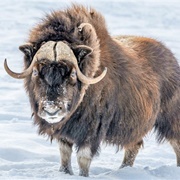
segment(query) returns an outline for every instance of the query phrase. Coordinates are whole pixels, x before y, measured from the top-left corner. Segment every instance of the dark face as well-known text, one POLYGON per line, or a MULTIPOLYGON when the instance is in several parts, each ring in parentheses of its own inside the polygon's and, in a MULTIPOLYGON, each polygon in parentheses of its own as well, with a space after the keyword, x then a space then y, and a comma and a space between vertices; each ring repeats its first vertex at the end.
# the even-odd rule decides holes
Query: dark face
POLYGON ((37 111, 38 116, 50 123, 55 123, 59 122, 68 115, 72 108, 77 102, 79 92, 78 89, 78 83, 75 69, 71 63, 66 61, 56 62, 52 62, 47 60, 43 60, 42 63, 40 62, 33 71, 33 76, 35 83, 35 96, 38 106, 38 113, 37 111))

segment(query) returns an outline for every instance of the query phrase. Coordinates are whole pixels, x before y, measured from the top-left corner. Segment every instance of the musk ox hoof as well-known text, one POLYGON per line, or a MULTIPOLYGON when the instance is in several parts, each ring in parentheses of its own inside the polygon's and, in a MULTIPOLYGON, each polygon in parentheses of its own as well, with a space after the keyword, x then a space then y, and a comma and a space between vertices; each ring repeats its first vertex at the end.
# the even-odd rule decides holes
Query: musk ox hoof
POLYGON ((132 167, 132 165, 124 164, 123 164, 118 168, 121 169, 122 169, 126 167, 132 167))
POLYGON ((74 174, 71 168, 67 167, 61 166, 59 170, 61 172, 65 172, 63 173, 73 175, 74 174))
POLYGON ((79 176, 88 177, 89 177, 89 173, 81 170, 80 169, 79 176))

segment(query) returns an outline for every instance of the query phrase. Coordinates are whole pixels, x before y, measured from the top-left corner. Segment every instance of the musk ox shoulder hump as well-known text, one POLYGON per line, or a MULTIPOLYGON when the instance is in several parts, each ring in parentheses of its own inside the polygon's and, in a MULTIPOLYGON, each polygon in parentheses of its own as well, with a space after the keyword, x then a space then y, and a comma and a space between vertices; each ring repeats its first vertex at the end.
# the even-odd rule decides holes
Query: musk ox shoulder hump
POLYGON ((86 8, 82 6, 78 5, 74 5, 66 10, 54 11, 50 14, 46 15, 46 17, 42 19, 42 20, 36 27, 31 30, 29 37, 29 42, 36 45, 36 46, 40 46, 41 43, 45 41, 54 40, 52 41, 64 40, 70 43, 81 44, 83 44, 90 45, 85 42, 88 39, 83 39, 79 36, 78 27, 81 23, 90 23, 95 28, 98 38, 101 39, 107 36, 108 36, 108 34, 104 18, 102 15, 95 10, 91 8, 86 8))

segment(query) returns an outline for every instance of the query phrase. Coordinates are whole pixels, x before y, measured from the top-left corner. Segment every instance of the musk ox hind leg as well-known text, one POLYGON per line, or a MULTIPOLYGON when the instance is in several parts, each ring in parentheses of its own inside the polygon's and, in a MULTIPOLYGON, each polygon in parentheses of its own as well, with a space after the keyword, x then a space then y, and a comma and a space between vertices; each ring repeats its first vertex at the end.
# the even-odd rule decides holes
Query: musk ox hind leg
POLYGON ((180 168, 180 139, 178 140, 171 140, 170 143, 172 146, 176 155, 177 162, 177 166, 179 166, 180 168))
POLYGON ((77 155, 77 159, 79 167, 79 175, 82 176, 88 177, 89 175, 89 169, 92 159, 92 155, 91 150, 89 146, 85 146, 87 147, 82 147, 78 150, 77 155))
POLYGON ((71 161, 72 147, 74 145, 66 141, 61 139, 59 142, 59 147, 61 159, 61 165, 59 171, 62 172, 72 175, 73 175, 73 173, 71 165, 71 161))
POLYGON ((168 87, 172 88, 167 90, 171 94, 166 93, 166 98, 162 99, 163 102, 161 106, 161 111, 159 114, 154 127, 155 127, 155 131, 157 131, 157 140, 160 144, 160 142, 168 141, 172 146, 176 155, 177 161, 177 166, 180 166, 180 81, 176 81, 178 82, 172 86, 168 86, 168 87), (174 86, 175 90, 172 89, 174 86))
POLYGON ((137 143, 131 146, 129 146, 126 148, 125 149, 124 158, 122 163, 120 167, 120 168, 124 168, 124 167, 128 166, 132 167, 134 163, 136 157, 139 151, 139 150, 143 145, 143 140, 142 140, 137 143))

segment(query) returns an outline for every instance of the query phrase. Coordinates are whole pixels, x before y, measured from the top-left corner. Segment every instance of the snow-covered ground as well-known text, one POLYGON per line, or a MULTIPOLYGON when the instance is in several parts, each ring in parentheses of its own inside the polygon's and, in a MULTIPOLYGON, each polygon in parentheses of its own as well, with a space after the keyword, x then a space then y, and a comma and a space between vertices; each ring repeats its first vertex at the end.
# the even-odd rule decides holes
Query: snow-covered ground
MULTIPOLYGON (((72 164, 75 175, 71 176, 59 172, 59 155, 58 146, 56 142, 51 143, 44 137, 37 135, 37 127, 33 126, 30 107, 27 97, 23 88, 23 81, 12 79, 6 74, 3 68, 3 62, 6 57, 10 67, 15 71, 21 71, 23 66, 22 60, 23 54, 18 50, 18 46, 24 43, 27 38, 29 30, 43 17, 46 12, 67 7, 70 3, 75 1, 63 0, 5 0, 0 2, 0 57, 1 61, 0 70, 0 179, 36 179, 88 179, 83 177, 78 177, 78 166, 76 160, 76 156, 75 152, 73 153, 72 164)), ((131 34, 151 37, 163 42, 172 50, 176 57, 180 60, 180 0, 115 0, 111 1, 105 0, 79 0, 75 2, 81 3, 85 5, 90 5, 103 13, 106 19, 109 31, 112 35, 123 34, 131 34)), ((95 157, 91 165, 90 172, 90 179, 176 179, 180 179, 180 168, 176 168, 176 161, 174 152, 168 143, 160 145, 156 143, 154 134, 150 133, 144 139, 145 143, 144 148, 140 152, 133 168, 118 169, 123 157, 123 151, 116 152, 116 147, 102 145, 102 149, 99 157, 95 157)))

